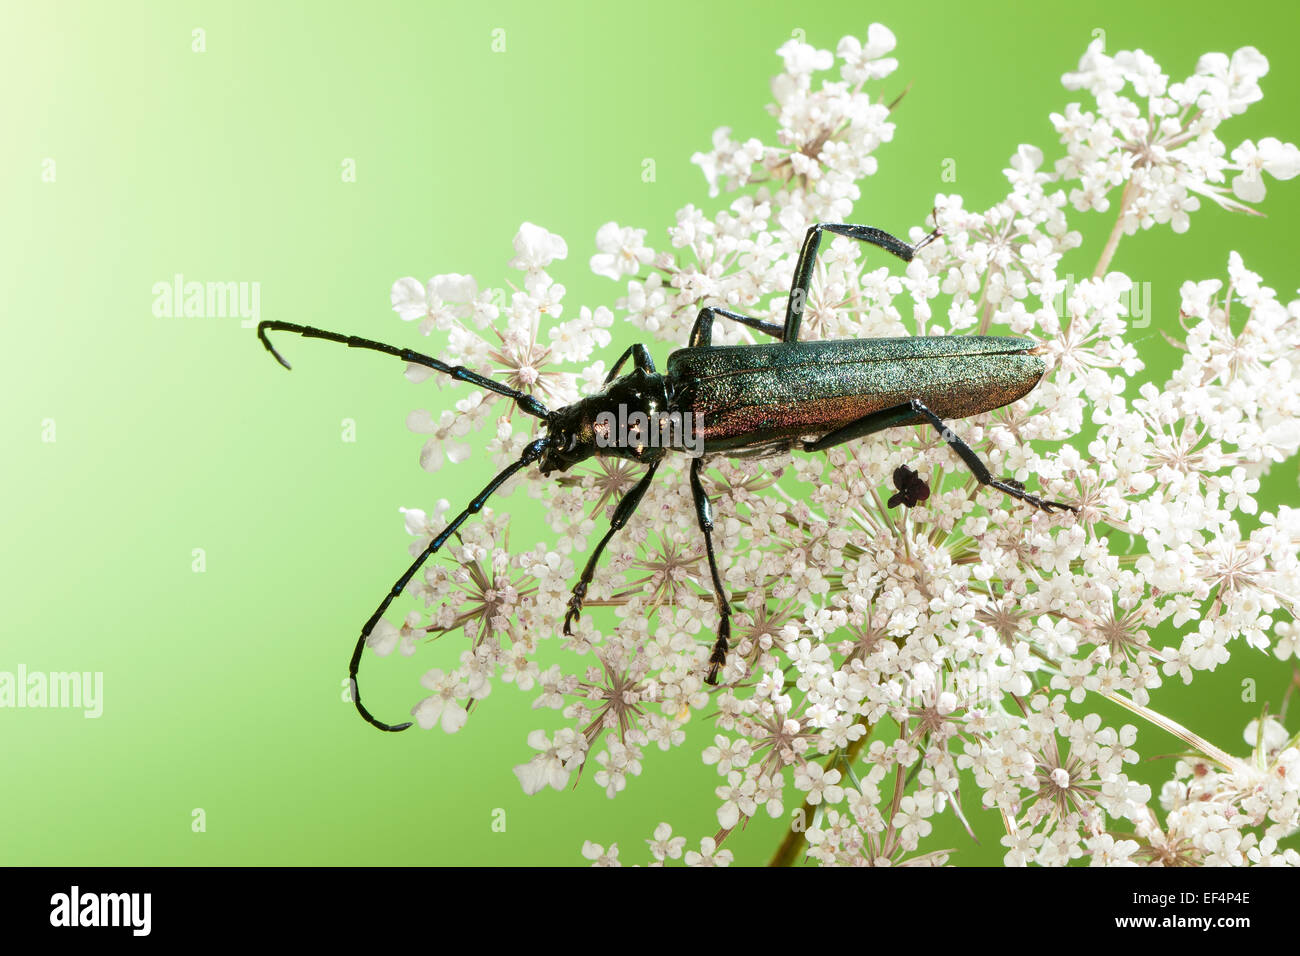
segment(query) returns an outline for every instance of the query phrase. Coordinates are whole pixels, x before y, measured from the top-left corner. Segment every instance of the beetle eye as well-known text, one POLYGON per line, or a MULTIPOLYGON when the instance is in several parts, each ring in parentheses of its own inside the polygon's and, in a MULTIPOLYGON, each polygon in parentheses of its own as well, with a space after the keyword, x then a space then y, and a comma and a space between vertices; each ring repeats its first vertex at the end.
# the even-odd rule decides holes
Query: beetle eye
POLYGON ((578 442, 578 436, 576 434, 570 434, 565 450, 567 452, 571 452, 576 449, 578 442))

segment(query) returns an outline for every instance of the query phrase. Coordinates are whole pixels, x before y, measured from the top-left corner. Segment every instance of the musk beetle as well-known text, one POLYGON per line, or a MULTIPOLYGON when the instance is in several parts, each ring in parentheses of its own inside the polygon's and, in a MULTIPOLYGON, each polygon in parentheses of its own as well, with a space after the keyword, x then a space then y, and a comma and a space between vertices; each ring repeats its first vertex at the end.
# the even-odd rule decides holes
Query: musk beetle
MULTIPOLYGON (((656 443, 641 427, 612 441, 609 422, 691 417, 700 424, 703 456, 763 457, 793 449, 818 452, 889 428, 926 423, 934 426, 980 482, 1047 512, 1077 508, 1035 496, 1016 480, 995 479, 973 449, 944 425, 944 420, 969 417, 1010 404, 1034 389, 1046 370, 1037 342, 1019 337, 955 336, 799 341, 800 326, 822 236, 825 232, 871 243, 906 261, 938 235, 937 229, 914 246, 871 226, 823 223, 810 226, 798 258, 783 326, 713 306, 699 312, 686 347, 670 354, 665 374, 658 372, 644 344, 632 345, 614 364, 600 392, 553 411, 531 396, 477 373, 404 348, 285 322, 263 320, 257 328, 262 343, 287 369, 289 365, 267 339, 268 331, 285 331, 388 354, 504 396, 544 423, 545 435, 527 444, 520 458, 495 477, 431 542, 396 582, 362 628, 349 668, 352 698, 363 719, 390 733, 407 729, 412 723, 386 724, 373 717, 361 701, 356 679, 366 640, 388 607, 430 556, 515 473, 537 462, 543 475, 562 472, 594 455, 625 457, 648 466, 642 478, 618 501, 608 530, 592 553, 572 594, 564 624, 566 634, 579 614, 602 552, 636 510, 668 450, 687 451, 680 438, 656 443), (775 339, 768 345, 712 346, 713 323, 720 318, 736 321, 775 339), (630 358, 632 371, 618 375, 630 358)), ((700 478, 704 461, 697 441, 689 475, 696 515, 704 540, 720 622, 705 681, 715 685, 729 649, 731 613, 714 554, 711 507, 700 478)), ((930 496, 927 484, 905 466, 896 469, 891 504, 916 505, 930 496)))

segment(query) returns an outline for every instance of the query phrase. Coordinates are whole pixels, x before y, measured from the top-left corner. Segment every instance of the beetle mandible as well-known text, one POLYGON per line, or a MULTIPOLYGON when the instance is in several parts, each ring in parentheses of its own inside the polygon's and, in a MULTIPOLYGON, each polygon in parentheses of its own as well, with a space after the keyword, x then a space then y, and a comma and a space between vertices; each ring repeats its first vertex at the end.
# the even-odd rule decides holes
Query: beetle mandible
MULTIPOLYGON (((1078 511, 1074 506, 1037 497, 1017 481, 995 479, 974 450, 945 426, 943 420, 968 417, 1008 405, 1033 390, 1047 369, 1038 343, 1021 337, 951 336, 799 341, 799 331, 821 239, 825 232, 871 243, 906 261, 939 235, 937 228, 915 246, 870 226, 821 222, 810 227, 798 257, 783 326, 717 307, 700 310, 686 347, 673 352, 662 375, 643 344, 632 345, 617 359, 600 392, 553 411, 533 397, 472 371, 408 349, 286 322, 261 321, 258 338, 284 367, 290 366, 268 340, 267 331, 285 331, 388 354, 505 396, 544 423, 545 435, 527 444, 520 458, 497 475, 431 542, 399 578, 363 626, 349 666, 351 695, 361 717, 380 730, 394 732, 410 728, 411 722, 392 725, 377 720, 362 703, 356 679, 366 640, 393 600, 433 553, 515 473, 537 462, 543 475, 564 471, 595 455, 624 457, 647 465, 644 475, 617 503, 608 530, 592 553, 572 593, 564 623, 565 634, 579 616, 602 551, 635 512, 667 451, 685 451, 679 431, 677 443, 609 440, 609 415, 644 416, 643 421, 687 415, 702 423, 703 452, 690 463, 690 482, 698 524, 703 535, 720 623, 705 680, 714 686, 729 651, 731 609, 718 570, 712 535, 712 511, 700 477, 705 456, 762 457, 794 449, 820 451, 893 427, 927 423, 934 426, 980 482, 1049 513, 1054 509, 1078 511), (718 317, 738 322, 777 340, 763 345, 712 346, 712 331, 718 317), (633 371, 618 375, 630 358, 633 371)), ((889 501, 913 505, 928 497, 928 487, 908 468, 894 474, 900 492, 889 501)))

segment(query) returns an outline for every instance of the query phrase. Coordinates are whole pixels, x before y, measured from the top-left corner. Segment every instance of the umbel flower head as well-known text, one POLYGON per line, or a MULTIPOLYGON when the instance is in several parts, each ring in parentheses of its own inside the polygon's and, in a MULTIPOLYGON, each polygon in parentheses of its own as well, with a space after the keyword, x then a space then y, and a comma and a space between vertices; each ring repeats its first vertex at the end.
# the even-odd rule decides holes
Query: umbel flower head
MULTIPOLYGON (((932 223, 941 233, 901 273, 843 236, 829 241, 818 264, 802 327, 806 339, 1006 332, 1041 340, 1050 366, 1043 383, 1014 405, 962 422, 962 433, 993 470, 1078 505, 1078 516, 1044 515, 973 482, 934 430, 910 429, 812 454, 759 461, 711 460, 706 475, 724 581, 736 613, 731 652, 718 689, 704 683, 717 615, 682 460, 669 456, 629 524, 615 536, 587 594, 587 613, 568 637, 559 630, 577 570, 641 467, 598 457, 552 481, 530 472, 517 477, 546 510, 552 535, 539 544, 508 540, 508 522, 489 508, 408 586, 422 609, 372 635, 375 652, 414 651, 416 638, 460 630, 467 640, 456 667, 429 671, 413 713, 422 727, 457 732, 497 682, 513 683, 550 715, 522 731, 518 778, 526 792, 565 788, 581 773, 613 799, 655 764, 655 750, 692 746, 718 771, 716 832, 687 839, 662 823, 647 841, 650 864, 728 865, 727 834, 759 814, 796 819, 775 860, 881 865, 946 863, 951 851, 930 845, 934 817, 984 807, 1001 813, 1007 864, 1300 864, 1281 842, 1300 825, 1298 736, 1273 717, 1253 722, 1239 757, 1161 715, 1152 701, 1166 679, 1190 682, 1239 653, 1298 657, 1295 605, 1300 592, 1300 510, 1260 511, 1259 476, 1300 449, 1300 301, 1282 302, 1234 251, 1223 250, 1226 274, 1181 286, 1182 366, 1164 383, 1135 384, 1143 365, 1127 336, 1134 283, 1110 266, 1122 236, 1147 228, 1188 230, 1202 198, 1244 213, 1265 194, 1266 177, 1290 180, 1300 169, 1296 146, 1271 138, 1228 146, 1218 129, 1259 99, 1268 61, 1255 48, 1202 56, 1193 75, 1173 84, 1141 50, 1107 55, 1095 42, 1063 83, 1082 97, 1052 114, 1056 158, 1025 144, 1008 160, 1006 197, 986 210, 967 210, 960 195, 936 195, 932 223), (1130 779, 1144 724, 1174 733, 1188 745, 1160 794, 1130 779), (1091 278, 1069 284, 1060 260, 1082 242, 1071 215, 1108 210, 1114 224, 1091 278), (888 508, 899 468, 913 469, 932 491, 923 508, 888 508), (1103 701, 1124 707, 1139 723, 1112 726, 1099 716, 1103 701), (685 722, 693 710, 714 713, 713 727, 685 722)), ((705 304, 779 321, 805 230, 816 221, 851 221, 861 181, 878 173, 875 153, 895 136, 887 80, 896 71, 893 34, 879 24, 827 51, 793 39, 779 49, 784 68, 772 81, 773 140, 736 142, 724 126, 694 159, 720 209, 685 204, 658 248, 646 244, 651 231, 608 222, 597 231, 590 269, 620 284, 615 308, 572 309, 551 273, 569 254, 566 241, 531 223, 520 228, 510 266, 522 273, 508 299, 459 274, 397 281, 391 297, 399 317, 446 336, 449 357, 557 406, 600 386, 615 315, 676 348, 705 304)), ((458 389, 454 413, 412 412, 408 425, 428 438, 419 458, 426 469, 455 466, 478 447, 502 464, 517 458, 538 427, 496 396, 458 389)), ((446 501, 432 511, 403 509, 417 552, 445 523, 446 501)), ((580 852, 598 865, 618 865, 619 847, 587 842, 580 852)), ((714 344, 752 342, 753 330, 722 322, 714 344)))

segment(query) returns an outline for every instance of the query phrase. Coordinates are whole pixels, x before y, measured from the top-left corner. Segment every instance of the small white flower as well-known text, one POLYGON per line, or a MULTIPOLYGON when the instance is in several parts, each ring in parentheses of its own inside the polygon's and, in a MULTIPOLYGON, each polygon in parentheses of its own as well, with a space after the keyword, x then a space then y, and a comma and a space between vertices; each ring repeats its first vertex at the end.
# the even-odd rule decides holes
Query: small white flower
POLYGON ((601 251, 590 259, 590 268, 594 273, 616 280, 625 275, 634 275, 654 259, 654 251, 645 245, 646 230, 641 229, 621 228, 614 222, 608 222, 597 231, 596 246, 601 251))
POLYGON ((585 840, 582 849, 582 855, 587 859, 592 860, 592 867, 617 867, 623 865, 619 862, 617 843, 612 844, 607 851, 600 845, 585 840))
POLYGON ((541 271, 551 264, 554 260, 567 258, 567 245, 563 239, 532 223, 523 223, 514 240, 514 245, 517 255, 509 264, 511 268, 523 270, 533 274, 541 271))
POLYGON ((681 859, 686 841, 685 837, 673 837, 671 826, 667 823, 661 823, 655 829, 652 840, 646 841, 650 846, 652 857, 661 864, 666 859, 681 859))
POLYGON ((533 795, 548 786, 556 790, 563 790, 568 783, 571 773, 582 761, 585 749, 577 746, 581 738, 575 738, 571 731, 561 731, 552 743, 543 730, 534 730, 528 735, 527 742, 530 747, 541 752, 528 762, 514 767, 514 772, 519 780, 525 794, 533 795))
POLYGON ((702 838, 700 852, 690 851, 685 852, 685 862, 687 866, 696 867, 728 867, 735 857, 731 850, 719 850, 713 838, 702 838))
POLYGON ((421 679, 421 684, 436 693, 419 702, 411 711, 420 727, 427 730, 440 723, 445 733, 454 733, 463 727, 468 718, 467 711, 456 701, 470 696, 468 687, 455 672, 447 674, 437 668, 427 672, 421 679))

